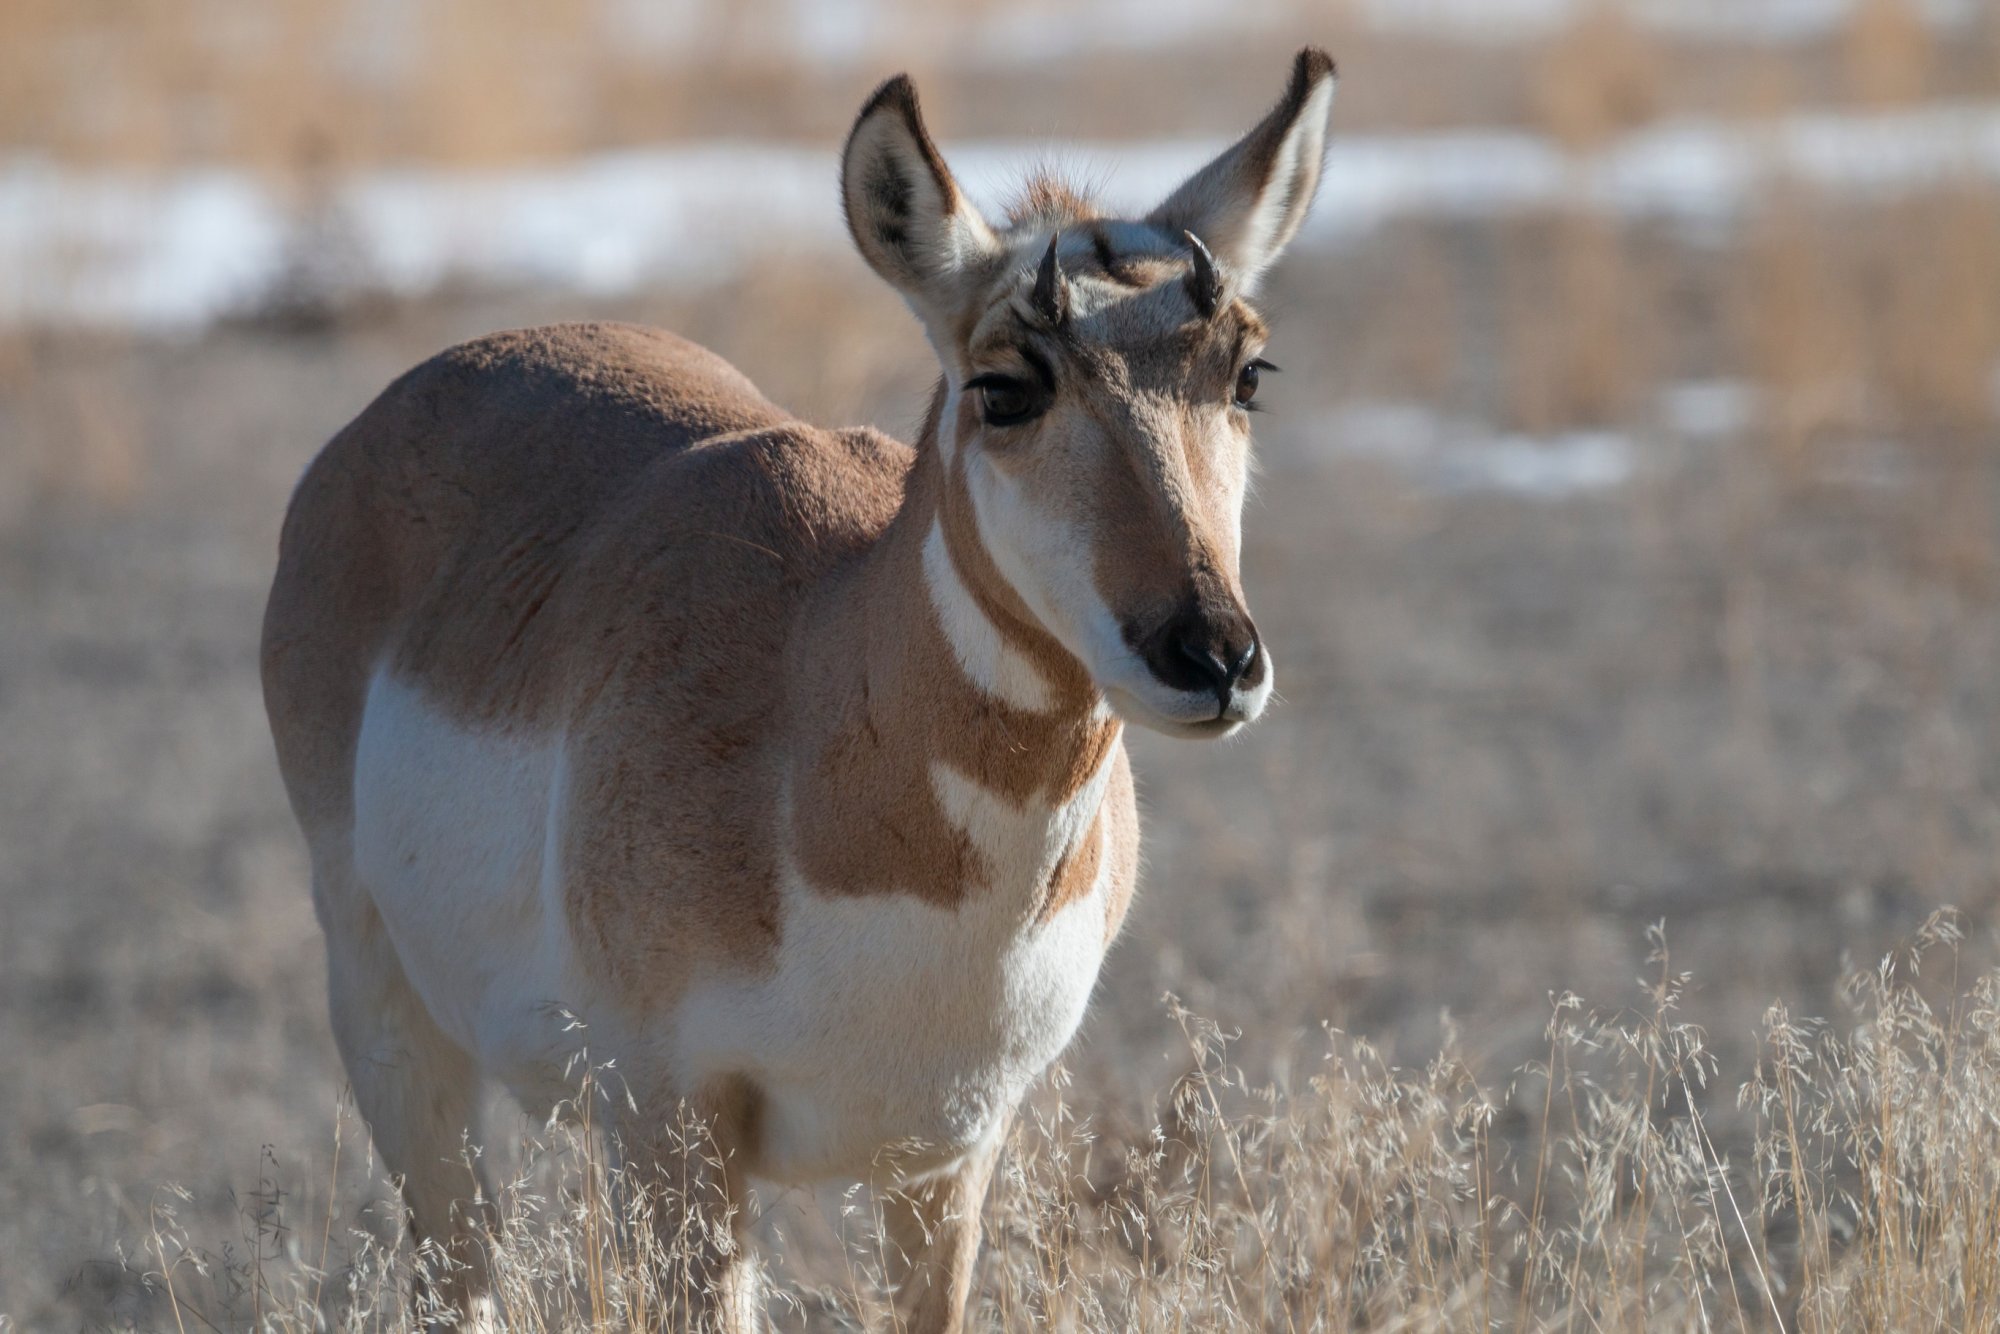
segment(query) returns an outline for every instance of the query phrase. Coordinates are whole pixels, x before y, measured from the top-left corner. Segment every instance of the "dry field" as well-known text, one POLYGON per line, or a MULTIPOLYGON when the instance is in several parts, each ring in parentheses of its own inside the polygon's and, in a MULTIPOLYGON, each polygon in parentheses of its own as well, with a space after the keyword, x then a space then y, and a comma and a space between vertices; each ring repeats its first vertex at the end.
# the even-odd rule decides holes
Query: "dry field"
MULTIPOLYGON (((2000 190, 1974 174, 1863 196, 1778 181, 1739 224, 1695 231, 1582 206, 1409 219, 1288 260, 1266 300, 1278 332, 1244 558, 1251 603, 1282 667, 1281 704, 1242 740, 1209 748, 1135 737, 1149 863, 1140 898, 1062 1077, 1040 1090, 991 1204, 984 1316, 1004 1329, 1990 1329, 2000 1313, 2000 500, 2000 190)), ((0 1328, 405 1329, 408 1266, 330 1042, 303 859, 264 732, 254 644, 285 497, 311 452, 397 372, 458 337, 553 318, 638 318, 708 342, 802 415, 909 431, 930 377, 922 338, 854 257, 774 262, 753 279, 605 298, 528 287, 386 302, 273 292, 263 310, 191 333, 0 328, 0 1328)), ((1223 134, 1252 114, 1302 35, 1336 47, 1349 133, 1513 125, 1585 154, 1690 114, 1754 127, 1800 109, 1866 115, 2000 95, 2000 14, 1941 31, 1895 0, 1865 0, 1824 32, 1778 43, 1666 34, 1601 7, 1532 40, 1491 43, 1370 27, 1361 10, 1277 9, 1213 59, 1199 41, 980 63, 935 33, 820 62, 772 46, 773 7, 705 10, 701 69, 675 44, 607 40, 602 9, 423 7, 422 33, 376 33, 394 5, 126 6, 21 2, 0 9, 0 151, 106 166, 248 165, 283 178, 373 163, 515 163, 667 138, 783 138, 834 154, 848 112, 880 73, 910 64, 951 136, 1223 134), (420 38, 437 65, 384 48, 420 38)), ((598 1187, 590 1148, 506 1119, 522 1181, 503 1267, 516 1328, 671 1327, 672 1285, 650 1289, 598 1187)), ((833 1187, 760 1199, 779 1328, 880 1328, 867 1200, 833 1187)), ((936 20, 946 38, 1013 11, 975 3, 936 20)))

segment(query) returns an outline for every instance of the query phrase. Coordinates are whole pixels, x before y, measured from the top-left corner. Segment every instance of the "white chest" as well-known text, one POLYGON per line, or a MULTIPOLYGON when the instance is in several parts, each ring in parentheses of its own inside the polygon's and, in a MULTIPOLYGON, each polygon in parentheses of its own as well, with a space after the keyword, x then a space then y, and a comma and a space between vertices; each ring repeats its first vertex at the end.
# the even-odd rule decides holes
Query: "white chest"
POLYGON ((778 1179, 803 1181, 833 1175, 870 1175, 885 1153, 915 1162, 948 1161, 980 1142, 1070 1040, 1083 1014, 1103 956, 1104 916, 1101 895, 1078 901, 1049 923, 1018 933, 1014 945, 996 953, 967 939, 989 923, 941 920, 953 914, 910 899, 820 899, 808 905, 806 890, 789 905, 803 938, 767 982, 701 987, 685 1000, 677 1027, 681 1060, 693 1080, 737 1070, 751 1074, 765 1098, 760 1170, 778 1179))
POLYGON ((1095 984, 1106 947, 1106 906, 1111 858, 1100 856, 1097 883, 1046 921, 1035 920, 1035 897, 1023 892, 1081 838, 1103 838, 1095 818, 1105 784, 1094 780, 1064 811, 1021 811, 941 772, 939 794, 1003 873, 953 909, 903 895, 827 896, 793 873, 786 876, 783 928, 777 965, 767 977, 702 985, 686 996, 675 1026, 683 1076, 697 1081, 725 1073, 748 1073, 765 1096, 761 1171, 783 1181, 913 1170, 954 1159, 986 1138, 1073 1037, 1095 984))

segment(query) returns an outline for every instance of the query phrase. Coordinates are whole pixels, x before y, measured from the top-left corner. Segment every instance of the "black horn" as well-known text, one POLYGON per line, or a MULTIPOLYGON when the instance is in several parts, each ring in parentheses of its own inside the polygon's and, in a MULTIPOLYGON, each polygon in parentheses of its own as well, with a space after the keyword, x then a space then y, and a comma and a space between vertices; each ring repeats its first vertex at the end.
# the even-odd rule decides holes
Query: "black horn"
POLYGON ((1061 233, 1058 229, 1053 235, 1040 265, 1032 299, 1033 307, 1053 325, 1059 327, 1067 323, 1070 311, 1068 286, 1062 273, 1058 256, 1061 233))
POLYGON ((1201 316, 1205 319, 1212 318, 1219 309, 1223 292, 1223 284, 1212 255, 1203 242, 1190 230, 1183 233, 1192 251, 1192 268, 1186 279, 1189 294, 1201 316))

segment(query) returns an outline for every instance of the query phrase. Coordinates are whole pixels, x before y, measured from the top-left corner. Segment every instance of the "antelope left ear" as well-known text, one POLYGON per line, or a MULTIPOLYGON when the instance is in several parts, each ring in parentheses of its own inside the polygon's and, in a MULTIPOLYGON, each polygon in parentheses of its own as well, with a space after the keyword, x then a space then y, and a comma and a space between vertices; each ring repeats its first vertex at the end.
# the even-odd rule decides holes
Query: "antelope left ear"
POLYGON ((963 275, 998 252, 992 229, 962 192, 924 125, 914 85, 901 74, 882 85, 863 108, 849 136, 842 161, 842 195, 846 219, 857 247, 873 269, 901 292, 926 322, 953 308, 963 275))
POLYGON ((1319 180, 1337 77, 1334 62, 1325 50, 1311 46, 1298 52, 1287 91, 1277 107, 1246 136, 1188 179, 1147 217, 1147 222, 1175 238, 1188 231, 1204 242, 1238 290, 1248 292, 1296 234, 1306 216, 1319 180))

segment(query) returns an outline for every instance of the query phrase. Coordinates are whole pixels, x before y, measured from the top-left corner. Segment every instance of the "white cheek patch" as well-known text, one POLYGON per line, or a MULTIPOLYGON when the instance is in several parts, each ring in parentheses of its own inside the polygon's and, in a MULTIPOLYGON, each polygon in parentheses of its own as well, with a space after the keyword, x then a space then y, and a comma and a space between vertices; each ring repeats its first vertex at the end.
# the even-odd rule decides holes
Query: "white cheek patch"
MULTIPOLYGON (((1188 727, 1207 727, 1216 721, 1217 702, 1210 692, 1175 689, 1160 680, 1126 641, 1123 624, 1096 587, 1094 554, 1085 533, 1051 513, 1000 467, 976 451, 964 459, 964 477, 978 537, 1000 573, 1046 630, 1087 669, 1103 700, 1122 718, 1171 732, 1188 727)), ((1228 466, 1209 482, 1207 496, 1185 502, 1211 513, 1211 539, 1233 567, 1240 559, 1243 507, 1249 483, 1247 441, 1234 436, 1209 442, 1218 452, 1229 451, 1228 466)), ((1269 694, 1269 676, 1242 703, 1251 717, 1260 712, 1269 694)), ((1232 432, 1231 426, 1217 423, 1215 431, 1232 432)))
POLYGON ((979 538, 1003 576, 1042 624, 1063 646, 1089 668, 1095 665, 1090 640, 1076 613, 1100 602, 1088 573, 1093 565, 1091 549, 1071 528, 1056 521, 1025 496, 1019 486, 977 455, 968 459, 965 475, 979 538), (995 534, 1005 534, 1007 541, 993 541, 995 534))
POLYGON ((1161 682, 1124 639, 1121 623, 1103 599, 1091 577, 1092 553, 1075 532, 1046 514, 992 466, 975 456, 967 460, 967 484, 981 537, 999 569, 1044 626, 1083 664, 1100 690, 1134 707, 1127 715, 1141 721, 1153 716, 1175 724, 1199 724, 1214 717, 1214 698, 1205 692, 1177 691, 1161 682), (985 536, 1005 532, 1009 541, 996 544, 985 536))
POLYGON ((956 659, 971 684, 1012 707, 1045 713, 1055 706, 1051 688, 1033 663, 1007 640, 979 607, 963 582, 948 549, 941 525, 934 520, 925 540, 923 562, 930 599, 956 659))

